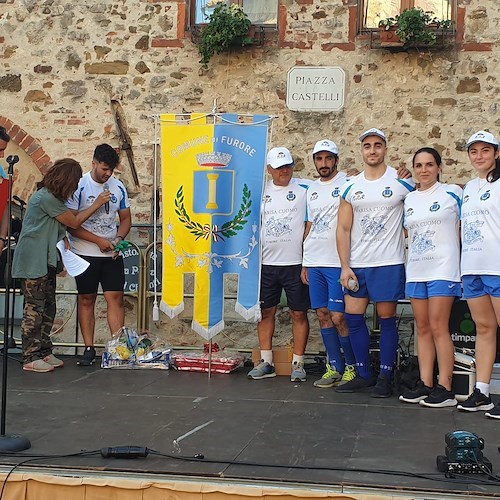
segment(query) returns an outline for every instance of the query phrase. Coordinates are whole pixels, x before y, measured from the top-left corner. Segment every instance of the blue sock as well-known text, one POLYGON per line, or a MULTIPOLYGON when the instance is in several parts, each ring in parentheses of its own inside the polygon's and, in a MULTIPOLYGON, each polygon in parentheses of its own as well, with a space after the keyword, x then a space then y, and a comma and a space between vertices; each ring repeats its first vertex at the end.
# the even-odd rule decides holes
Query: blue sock
POLYGON ((364 315, 360 314, 353 314, 345 313, 346 321, 349 329, 351 346, 355 356, 357 369, 360 376, 366 379, 370 378, 372 375, 370 363, 370 355, 369 351, 370 343, 370 335, 365 320, 364 315))
POLYGON ((351 345, 350 336, 340 336, 339 334, 339 339, 344 355, 345 359, 345 363, 349 365, 354 365, 357 363, 356 362, 353 350, 351 345))
POLYGON ((381 332, 380 341, 380 352, 381 356, 380 373, 392 377, 395 363, 396 365, 399 336, 397 326, 396 317, 392 317, 390 318, 380 319, 381 332))
POLYGON ((340 348, 340 344, 339 337, 337 329, 334 326, 329 328, 321 328, 321 333, 328 357, 330 365, 342 374, 344 370, 344 362, 342 354, 340 348))

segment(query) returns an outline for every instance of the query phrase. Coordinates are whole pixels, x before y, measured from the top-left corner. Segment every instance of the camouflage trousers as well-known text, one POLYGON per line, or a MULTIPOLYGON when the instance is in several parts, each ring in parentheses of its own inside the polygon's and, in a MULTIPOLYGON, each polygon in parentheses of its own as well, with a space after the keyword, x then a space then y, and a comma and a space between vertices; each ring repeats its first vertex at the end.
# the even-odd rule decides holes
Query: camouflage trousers
POLYGON ((53 324, 56 312, 56 298, 55 294, 56 286, 56 275, 55 268, 49 268, 49 273, 42 277, 34 279, 25 279, 21 280, 21 288, 25 301, 23 317, 21 326, 23 351, 23 364, 29 363, 38 359, 42 359, 52 353, 52 342, 50 338, 50 334, 53 324))

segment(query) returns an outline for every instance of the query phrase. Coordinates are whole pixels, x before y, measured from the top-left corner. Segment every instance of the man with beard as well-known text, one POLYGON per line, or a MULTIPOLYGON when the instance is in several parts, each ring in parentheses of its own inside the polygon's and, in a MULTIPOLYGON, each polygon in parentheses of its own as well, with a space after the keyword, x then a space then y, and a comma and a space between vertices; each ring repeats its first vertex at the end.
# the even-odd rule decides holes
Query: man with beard
POLYGON ((356 376, 355 359, 350 343, 348 330, 344 315, 344 302, 342 285, 340 283, 340 261, 337 250, 336 240, 337 218, 341 192, 347 178, 346 174, 337 170, 339 158, 338 146, 332 140, 324 139, 316 143, 313 150, 313 159, 319 178, 309 187, 307 197, 307 218, 305 238, 303 249, 302 281, 309 286, 311 305, 315 310, 319 321, 321 334, 328 358, 325 374, 313 383, 315 387, 327 388, 350 381, 356 376))

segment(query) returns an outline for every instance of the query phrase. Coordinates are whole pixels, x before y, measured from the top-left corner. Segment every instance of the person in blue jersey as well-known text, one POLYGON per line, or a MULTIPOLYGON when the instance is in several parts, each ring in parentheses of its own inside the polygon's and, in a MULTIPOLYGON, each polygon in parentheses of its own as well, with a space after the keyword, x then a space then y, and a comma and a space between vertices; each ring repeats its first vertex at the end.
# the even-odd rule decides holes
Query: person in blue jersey
POLYGON ((347 178, 346 174, 337 170, 339 158, 338 146, 332 140, 324 139, 316 143, 313 150, 313 159, 319 178, 309 186, 307 197, 307 212, 306 235, 304 240, 302 278, 304 283, 309 285, 309 289, 312 308, 315 309, 320 325, 320 331, 327 355, 326 371, 322 377, 314 382, 314 387, 329 388, 350 381, 356 376, 355 361, 349 338, 349 333, 344 315, 344 304, 343 291, 340 282, 340 262, 336 247, 337 216, 341 193, 347 178))
POLYGON ((302 249, 306 217, 306 200, 307 186, 301 184, 301 180, 292 178, 294 166, 293 158, 289 150, 283 147, 276 147, 269 151, 267 157, 267 172, 271 176, 265 187, 261 212, 262 224, 262 262, 260 295, 262 318, 257 327, 261 357, 261 361, 248 373, 248 378, 256 380, 277 376, 273 362, 272 341, 275 329, 275 317, 283 289, 286 295, 292 321, 293 341, 293 352, 291 380, 303 382, 307 380, 304 365, 304 355, 309 333, 309 325, 307 314, 310 304, 308 287, 301 281, 302 259, 302 249))
POLYGON ((452 390, 452 380, 454 364, 454 347, 449 328, 449 323, 452 307, 455 300, 462 295, 460 275, 460 212, 462 189, 456 185, 439 183, 439 178, 442 168, 441 155, 433 148, 425 147, 418 150, 413 157, 413 167, 419 186, 417 190, 408 194, 404 202, 404 226, 408 233, 408 250, 406 270, 406 296, 410 298, 418 331, 418 341, 417 345, 420 379, 415 388, 403 392, 398 399, 408 403, 417 403, 429 407, 448 407, 458 405, 452 390), (438 383, 434 386, 434 370, 436 357, 439 371, 438 383))
POLYGON ((475 358, 476 364, 476 384, 473 392, 466 401, 458 405, 459 410, 471 412, 482 410, 488 418, 500 419, 500 404, 494 405, 489 394, 491 378, 496 355, 497 339, 497 329, 500 324, 500 261, 497 257, 500 246, 500 175, 499 142, 494 135, 486 131, 479 131, 471 136, 466 144, 469 160, 477 173, 477 177, 468 182, 464 188, 462 205, 461 220, 462 247, 461 268, 464 295, 476 326, 475 358))
POLYGON ((387 142, 385 134, 377 128, 371 128, 360 136, 362 154, 366 169, 347 184, 343 192, 338 216, 337 247, 341 263, 341 282, 345 290, 345 315, 350 335, 351 344, 355 355, 358 374, 354 379, 336 388, 336 392, 349 393, 372 387, 371 397, 383 398, 392 396, 393 371, 396 363, 399 338, 396 317, 397 301, 404 298, 405 272, 404 268, 405 252, 402 222, 404 198, 415 188, 412 179, 398 179, 396 170, 386 164, 387 142), (376 303, 381 328, 380 343, 380 372, 376 381, 372 370, 370 358, 370 334, 365 321, 365 313, 370 300, 376 303))

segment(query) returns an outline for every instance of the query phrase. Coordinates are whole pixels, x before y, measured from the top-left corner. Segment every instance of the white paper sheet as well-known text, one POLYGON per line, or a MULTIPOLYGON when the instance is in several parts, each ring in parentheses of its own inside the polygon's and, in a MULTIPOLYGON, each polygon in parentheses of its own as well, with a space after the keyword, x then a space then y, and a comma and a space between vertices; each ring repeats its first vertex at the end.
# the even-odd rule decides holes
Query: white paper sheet
POLYGON ((63 263, 65 268, 70 276, 74 277, 81 274, 88 268, 90 264, 79 256, 71 251, 65 248, 65 243, 62 239, 56 245, 61 254, 63 263))

